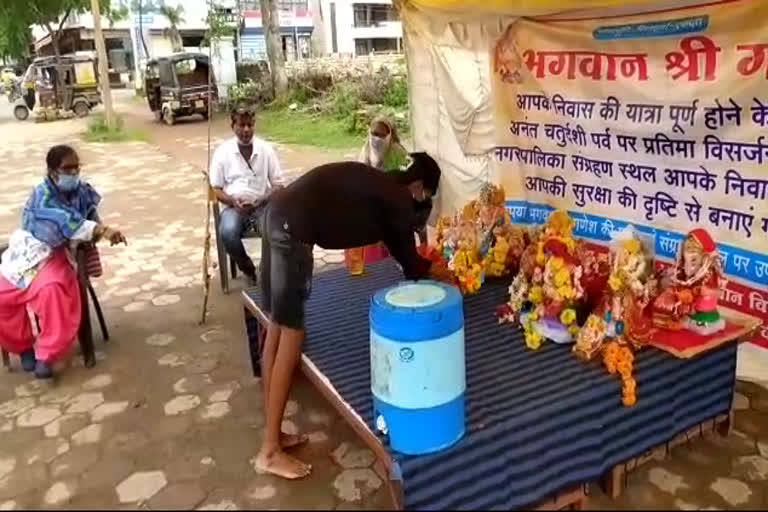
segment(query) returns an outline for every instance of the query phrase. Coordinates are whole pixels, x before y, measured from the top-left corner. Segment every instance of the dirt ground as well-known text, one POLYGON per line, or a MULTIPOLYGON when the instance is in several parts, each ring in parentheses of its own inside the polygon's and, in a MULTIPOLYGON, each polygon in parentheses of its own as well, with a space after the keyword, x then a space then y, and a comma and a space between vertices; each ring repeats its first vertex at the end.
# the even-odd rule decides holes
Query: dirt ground
MULTIPOLYGON (((54 383, 39 383, 19 371, 0 372, 0 509, 26 508, 267 509, 378 509, 391 507, 385 485, 372 469, 373 456, 311 386, 301 380, 290 401, 284 428, 309 433, 311 442, 297 453, 315 467, 310 479, 288 483, 256 472, 252 463, 262 435, 263 418, 260 385, 251 375, 237 281, 229 295, 223 295, 214 271, 207 324, 199 325, 202 300, 200 281, 206 193, 202 173, 207 159, 207 125, 198 121, 181 123, 173 128, 156 123, 143 105, 123 93, 116 95, 118 107, 129 124, 149 130, 153 143, 87 144, 78 139, 85 122, 77 120, 43 124, 19 123, 9 118, 4 100, 0 99, 0 164, 5 183, 0 189, 0 241, 17 227, 20 207, 42 175, 45 151, 54 143, 73 143, 81 153, 84 174, 104 196, 102 218, 125 231, 129 247, 102 248, 105 275, 94 283, 108 323, 110 341, 104 344, 97 333, 97 367, 84 370, 77 355, 54 383)), ((764 508, 768 507, 768 390, 755 384, 739 384, 735 431, 729 438, 714 437, 679 447, 671 459, 651 462, 630 476, 627 493, 614 503, 595 488, 591 496, 590 509, 713 509, 764 508)), ((355 155, 277 145, 283 167, 294 177, 316 164, 355 155)), ((341 263, 340 253, 315 251, 318 270, 341 263)), ((214 142, 230 134, 227 120, 216 122, 211 132, 214 142)), ((259 241, 250 244, 251 253, 258 259, 259 241)))

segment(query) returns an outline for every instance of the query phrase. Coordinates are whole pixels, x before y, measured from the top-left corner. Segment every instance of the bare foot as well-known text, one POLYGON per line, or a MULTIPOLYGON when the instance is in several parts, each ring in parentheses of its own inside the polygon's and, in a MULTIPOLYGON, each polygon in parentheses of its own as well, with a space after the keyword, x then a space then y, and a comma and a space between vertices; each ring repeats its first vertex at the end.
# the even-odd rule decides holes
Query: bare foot
POLYGON ((294 480, 303 478, 309 475, 311 471, 311 465, 305 463, 289 455, 282 451, 277 451, 268 455, 260 452, 256 460, 256 468, 259 472, 271 474, 285 479, 294 480))
POLYGON ((283 449, 287 449, 297 447, 304 444, 308 442, 308 436, 305 434, 288 434, 281 431, 280 438, 280 444, 283 449))

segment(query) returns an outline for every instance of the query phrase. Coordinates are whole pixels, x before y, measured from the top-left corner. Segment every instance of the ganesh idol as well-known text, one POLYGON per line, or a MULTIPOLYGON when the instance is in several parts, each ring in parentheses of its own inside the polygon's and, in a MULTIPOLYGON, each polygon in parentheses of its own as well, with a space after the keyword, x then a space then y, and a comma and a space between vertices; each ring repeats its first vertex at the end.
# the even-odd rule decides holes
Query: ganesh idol
POLYGON ((662 292, 653 302, 653 321, 656 326, 672 330, 687 329, 700 335, 710 335, 725 329, 725 322, 718 311, 718 300, 727 283, 723 273, 721 260, 714 241, 705 229, 695 229, 686 236, 680 247, 675 265, 662 281, 662 292))

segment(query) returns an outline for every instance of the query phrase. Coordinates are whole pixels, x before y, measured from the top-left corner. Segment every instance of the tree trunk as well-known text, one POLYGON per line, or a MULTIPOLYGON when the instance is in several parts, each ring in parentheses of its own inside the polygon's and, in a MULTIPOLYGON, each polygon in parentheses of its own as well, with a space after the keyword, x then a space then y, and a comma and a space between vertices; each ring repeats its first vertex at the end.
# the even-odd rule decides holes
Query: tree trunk
POLYGON ((94 38, 96 45, 97 52, 99 80, 101 84, 101 94, 104 107, 105 119, 106 126, 110 129, 116 128, 115 114, 113 108, 111 92, 111 85, 109 79, 107 54, 106 47, 101 26, 101 18, 99 0, 91 0, 91 11, 94 22, 94 38))
POLYGON ((54 103, 57 110, 63 107, 61 104, 61 94, 63 94, 63 78, 61 74, 60 48, 59 43, 60 31, 51 32, 51 40, 54 51, 56 67, 56 79, 54 95, 54 103))
POLYGON ((174 52, 183 52, 183 41, 181 37, 179 29, 175 25, 170 28, 170 36, 172 43, 172 47, 174 52))
POLYGON ((270 65, 271 75, 275 97, 279 97, 285 95, 288 90, 288 81, 285 69, 285 60, 281 44, 279 14, 278 4, 278 0, 260 0, 263 26, 267 53, 270 65))
POLYGON ((311 0, 310 6, 313 22, 315 28, 312 32, 311 38, 312 46, 312 57, 324 56, 327 53, 325 41, 325 31, 324 14, 322 10, 322 0, 311 0))

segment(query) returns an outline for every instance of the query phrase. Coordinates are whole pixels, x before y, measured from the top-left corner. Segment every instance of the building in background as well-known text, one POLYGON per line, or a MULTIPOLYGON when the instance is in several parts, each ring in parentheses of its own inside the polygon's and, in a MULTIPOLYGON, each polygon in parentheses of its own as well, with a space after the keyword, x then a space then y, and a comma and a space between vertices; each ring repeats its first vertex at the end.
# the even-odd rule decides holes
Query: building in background
MULTIPOLYGON (((278 0, 282 48, 287 61, 325 55, 355 56, 376 53, 402 53, 402 26, 391 0, 278 0)), ((110 81, 114 86, 133 84, 137 89, 142 87, 143 70, 147 60, 173 53, 169 20, 160 12, 163 6, 183 6, 178 28, 185 51, 208 51, 203 47, 206 32, 209 0, 112 0, 115 6, 129 8, 129 18, 112 24, 106 19, 102 19, 107 50, 110 81)), ((259 0, 215 0, 214 7, 233 27, 233 37, 221 40, 212 60, 221 98, 225 96, 230 85, 236 83, 236 61, 268 60, 259 0)), ((95 56, 93 20, 90 13, 72 16, 67 20, 60 42, 61 54, 88 52, 95 56)), ((33 27, 36 55, 54 55, 48 32, 40 27, 33 27)))
MULTIPOLYGON (((129 82, 131 72, 134 67, 133 55, 131 43, 131 34, 129 28, 112 28, 105 20, 103 32, 108 56, 108 66, 110 81, 113 86, 124 85, 129 82)), ((60 54, 85 54, 95 57, 96 53, 92 18, 89 16, 88 20, 81 20, 82 17, 74 17, 65 24, 59 39, 59 46, 60 54)), ((34 48, 36 56, 53 56, 55 52, 48 32, 38 27, 33 27, 34 48)))
MULTIPOLYGON (((279 12, 280 32, 283 52, 287 61, 312 57, 312 44, 311 40, 314 26, 309 0, 279 0, 279 12)), ((239 49, 242 60, 267 60, 266 45, 259 0, 240 0, 240 11, 243 21, 243 26, 240 33, 240 40, 239 49)))
MULTIPOLYGON (((172 54, 173 48, 169 35, 170 21, 159 11, 162 6, 183 6, 182 21, 178 27, 185 51, 209 51, 203 46, 207 29, 209 0, 111 0, 118 7, 126 7, 130 10, 128 18, 112 24, 104 17, 102 22, 109 63, 110 81, 113 85, 134 83, 137 88, 142 87, 141 80, 146 60, 172 54)), ((93 17, 89 12, 79 15, 71 15, 65 24, 64 33, 60 39, 60 54, 80 52, 96 52, 93 37, 93 17)), ((235 37, 221 39, 212 61, 220 95, 224 97, 229 86, 236 82, 235 55, 235 37)), ((216 7, 232 25, 235 36, 241 24, 235 0, 215 0, 216 7)), ((45 30, 40 27, 33 27, 36 54, 49 56, 54 54, 50 38, 45 30)))
POLYGON ((324 33, 323 37, 327 54, 362 55, 385 52, 397 53, 402 52, 402 24, 390 0, 320 0, 324 33))
MULTIPOLYGON (((137 11, 138 1, 122 0, 113 0, 131 8, 131 14, 127 22, 130 26, 133 42, 133 49, 136 56, 136 76, 141 78, 143 67, 147 60, 172 54, 173 47, 169 32, 170 25, 168 19, 161 13, 161 7, 166 6, 174 7, 183 6, 182 21, 178 27, 184 51, 208 53, 208 49, 204 47, 209 7, 209 0, 141 0, 141 13, 137 11)), ((212 62, 220 97, 226 97, 228 88, 236 82, 236 64, 235 37, 240 26, 240 21, 235 0, 216 0, 213 7, 226 19, 233 29, 233 36, 222 38, 213 54, 212 62)), ((136 87, 142 87, 137 81, 136 87)))
MULTIPOLYGON (((279 0, 279 15, 282 46, 286 60, 290 60, 333 54, 354 56, 375 53, 402 53, 402 25, 390 0, 279 0)), ((266 47, 259 0, 238 0, 243 22, 239 46, 242 60, 267 60, 266 47)))

